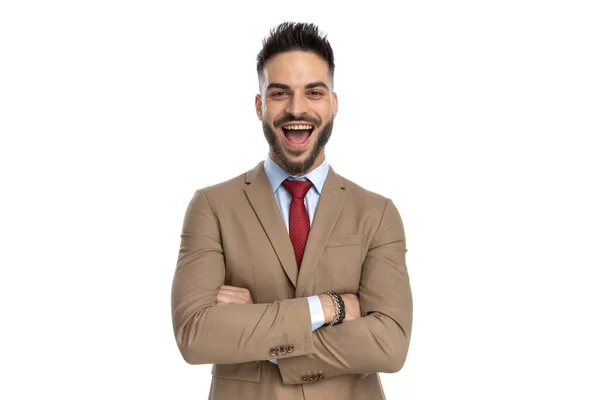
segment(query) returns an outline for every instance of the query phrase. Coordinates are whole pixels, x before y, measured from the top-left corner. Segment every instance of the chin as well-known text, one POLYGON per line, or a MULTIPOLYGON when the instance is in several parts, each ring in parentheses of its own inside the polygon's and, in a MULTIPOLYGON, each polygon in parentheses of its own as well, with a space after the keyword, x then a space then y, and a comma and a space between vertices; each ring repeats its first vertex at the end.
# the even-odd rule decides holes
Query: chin
POLYGON ((333 126, 333 120, 319 129, 312 132, 307 140, 306 146, 295 146, 300 148, 294 149, 286 138, 284 133, 279 129, 272 129, 270 125, 263 121, 263 131, 272 153, 279 160, 280 165, 286 170, 293 175, 303 175, 310 170, 324 148, 331 134, 333 126))

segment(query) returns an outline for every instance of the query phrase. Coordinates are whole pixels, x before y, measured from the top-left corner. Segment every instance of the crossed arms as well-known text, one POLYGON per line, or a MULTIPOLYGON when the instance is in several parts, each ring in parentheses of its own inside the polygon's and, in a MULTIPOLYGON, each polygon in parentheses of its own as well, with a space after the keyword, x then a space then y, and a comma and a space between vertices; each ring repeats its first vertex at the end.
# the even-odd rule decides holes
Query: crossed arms
POLYGON ((404 229, 399 213, 391 200, 387 199, 382 209, 381 220, 371 240, 362 269, 358 296, 362 317, 331 327, 327 326, 312 332, 309 308, 306 298, 287 299, 267 304, 228 304, 219 306, 217 296, 225 278, 225 263, 219 228, 204 192, 198 190, 189 205, 184 219, 179 256, 172 288, 172 318, 177 344, 184 359, 190 364, 232 364, 276 358, 284 384, 307 383, 300 380, 304 370, 323 371, 327 378, 345 374, 363 374, 377 372, 397 372, 404 365, 409 345, 412 322, 412 298, 405 260, 406 251, 404 229), (293 344, 293 351, 273 357, 271 351, 274 346, 293 344))

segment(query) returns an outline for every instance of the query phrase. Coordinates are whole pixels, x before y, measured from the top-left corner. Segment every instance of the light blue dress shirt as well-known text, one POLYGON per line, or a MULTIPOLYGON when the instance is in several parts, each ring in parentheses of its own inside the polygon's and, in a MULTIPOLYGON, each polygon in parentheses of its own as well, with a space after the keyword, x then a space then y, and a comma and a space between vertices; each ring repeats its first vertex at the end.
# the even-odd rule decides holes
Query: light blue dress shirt
MULTIPOLYGON (((272 160, 269 153, 264 163, 264 169, 272 189, 286 227, 289 234, 289 212, 292 197, 282 184, 285 179, 296 180, 310 181, 314 184, 307 193, 305 197, 305 204, 309 217, 311 227, 312 225, 315 213, 323 186, 327 177, 329 170, 329 166, 326 159, 317 167, 304 176, 292 176, 272 160)), ((315 295, 307 298, 308 299, 312 328, 313 331, 324 325, 325 321, 324 312, 319 297, 315 295)), ((278 360, 269 360, 276 364, 278 360)))

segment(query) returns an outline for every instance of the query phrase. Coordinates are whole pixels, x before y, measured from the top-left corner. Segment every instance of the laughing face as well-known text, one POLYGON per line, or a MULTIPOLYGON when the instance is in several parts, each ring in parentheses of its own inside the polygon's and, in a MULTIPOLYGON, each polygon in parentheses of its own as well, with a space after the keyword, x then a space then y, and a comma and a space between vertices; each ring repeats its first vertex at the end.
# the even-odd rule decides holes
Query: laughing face
POLYGON ((324 159, 324 148, 330 137, 333 127, 333 120, 337 110, 337 95, 332 90, 332 83, 327 62, 315 54, 302 51, 290 51, 272 57, 265 65, 261 82, 261 94, 256 95, 255 103, 257 115, 262 121, 264 134, 269 144, 271 158, 285 170, 293 175, 304 175, 321 164, 324 159))

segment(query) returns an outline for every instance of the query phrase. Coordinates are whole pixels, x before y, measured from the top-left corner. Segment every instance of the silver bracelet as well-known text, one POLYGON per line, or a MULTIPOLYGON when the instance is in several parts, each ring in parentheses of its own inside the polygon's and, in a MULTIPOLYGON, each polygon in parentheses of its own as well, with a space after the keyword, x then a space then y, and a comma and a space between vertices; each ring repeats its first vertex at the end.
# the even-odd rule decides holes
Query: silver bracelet
POLYGON ((325 293, 332 299, 334 307, 335 313, 335 315, 331 323, 329 323, 329 326, 332 326, 338 324, 341 314, 341 307, 336 293, 335 292, 330 290, 325 293))

